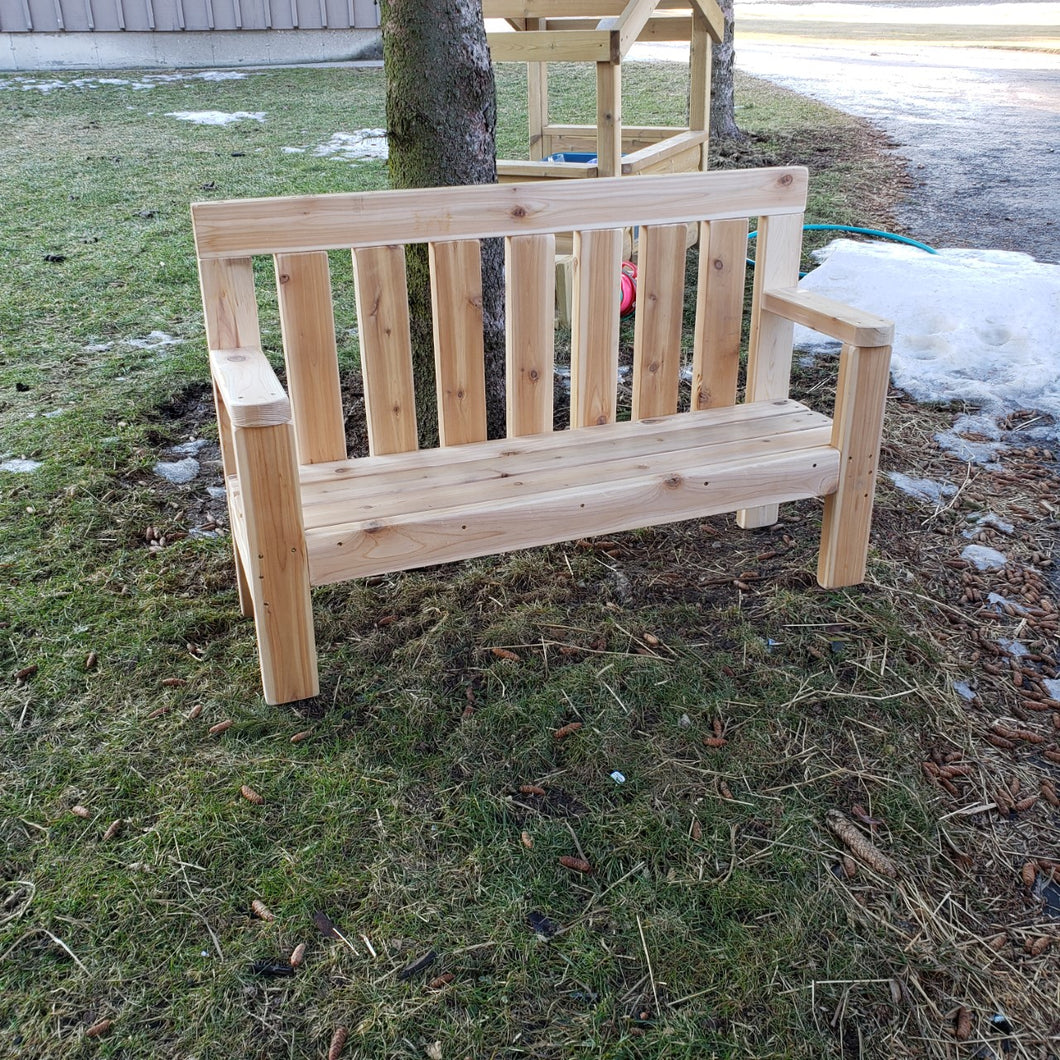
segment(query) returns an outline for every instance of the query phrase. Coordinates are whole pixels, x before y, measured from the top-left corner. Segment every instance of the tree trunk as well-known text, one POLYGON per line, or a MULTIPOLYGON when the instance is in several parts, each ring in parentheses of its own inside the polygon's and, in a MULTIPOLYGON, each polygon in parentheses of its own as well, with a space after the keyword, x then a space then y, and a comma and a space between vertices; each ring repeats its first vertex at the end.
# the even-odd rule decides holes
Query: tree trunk
POLYGON ((734 109, 734 0, 718 0, 725 18, 724 41, 715 45, 712 51, 710 125, 711 140, 747 138, 736 124, 734 109))
MULTIPOLYGON (((496 183, 496 95, 480 0, 383 0, 381 7, 391 187, 406 188, 496 183)), ((408 253, 408 272, 420 445, 438 444, 429 281, 425 247, 408 253)), ((483 299, 488 427, 491 437, 504 434, 503 245, 493 240, 482 245, 483 299)))

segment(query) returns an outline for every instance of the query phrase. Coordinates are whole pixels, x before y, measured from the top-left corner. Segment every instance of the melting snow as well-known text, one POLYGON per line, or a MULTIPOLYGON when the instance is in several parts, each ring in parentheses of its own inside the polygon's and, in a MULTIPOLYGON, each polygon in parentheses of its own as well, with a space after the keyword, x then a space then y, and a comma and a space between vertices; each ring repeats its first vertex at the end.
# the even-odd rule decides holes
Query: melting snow
POLYGON ((35 460, 20 458, 16 458, 3 461, 0 465, 0 471, 5 471, 13 473, 30 473, 35 471, 42 466, 40 462, 35 460))
MULTIPOLYGON (((967 401, 996 417, 1021 409, 1035 409, 1060 419, 1060 265, 1037 262, 1027 254, 985 249, 945 249, 934 255, 906 245, 855 242, 837 240, 816 255, 823 263, 800 282, 802 288, 832 297, 894 320, 896 332, 892 363, 893 382, 919 401, 967 401)), ((996 458, 998 430, 983 430, 984 417, 976 417, 975 433, 987 435, 988 441, 969 441, 955 436, 970 429, 957 425, 939 441, 965 459, 987 464, 996 458)), ((800 348, 817 349, 835 345, 800 326, 795 337, 800 348)), ((1043 427, 1022 432, 1028 436, 1047 434, 1043 427)))
POLYGON ((326 142, 310 149, 304 148, 283 148, 287 153, 302 153, 309 149, 314 157, 332 157, 340 160, 357 161, 374 159, 385 160, 388 156, 388 148, 385 128, 369 128, 355 131, 351 133, 337 132, 326 142))
POLYGON ((930 479, 922 478, 917 479, 898 472, 889 472, 888 476, 894 485, 903 492, 919 500, 926 501, 937 505, 941 503, 942 499, 953 495, 957 492, 957 487, 949 483, 938 482, 930 479))
POLYGON ((976 697, 976 693, 967 682, 959 681, 955 681, 953 684, 954 691, 964 699, 969 702, 973 701, 976 697))
POLYGON ((1050 698, 1060 700, 1060 680, 1056 679, 1044 679, 1042 683, 1046 690, 1050 698))
POLYGON ((103 86, 123 86, 138 90, 150 89, 162 84, 191 80, 218 81, 240 80, 248 77, 247 73, 232 71, 207 71, 196 73, 148 74, 136 79, 105 77, 84 77, 67 80, 30 77, 14 77, 0 80, 0 90, 38 91, 44 94, 68 88, 94 89, 103 86))
POLYGON ((154 465, 154 473, 174 484, 187 484, 196 478, 200 470, 199 461, 192 457, 186 457, 180 460, 172 462, 160 461, 154 465))
POLYGON ((260 123, 265 121, 266 112, 251 112, 239 111, 230 113, 213 110, 205 111, 189 111, 167 112, 166 116, 199 125, 212 126, 225 126, 239 121, 252 120, 260 123))
POLYGON ((127 345, 140 349, 153 350, 182 343, 186 340, 169 335, 163 331, 154 330, 145 338, 124 340, 127 345))
POLYGON ((961 558, 973 563, 981 571, 1003 568, 1008 560, 1004 554, 990 547, 978 545, 969 545, 961 552, 961 558))

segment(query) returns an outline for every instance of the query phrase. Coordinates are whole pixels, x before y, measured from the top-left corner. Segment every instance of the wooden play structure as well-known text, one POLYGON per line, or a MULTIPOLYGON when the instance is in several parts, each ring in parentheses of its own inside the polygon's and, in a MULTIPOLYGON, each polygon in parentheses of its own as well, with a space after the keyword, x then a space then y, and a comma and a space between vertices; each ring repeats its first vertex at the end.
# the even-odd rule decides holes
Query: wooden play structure
POLYGON ((255 620, 265 699, 278 704, 319 694, 310 586, 730 511, 748 528, 773 523, 781 502, 817 496, 826 498, 817 579, 826 587, 859 583, 864 573, 889 362, 890 322, 797 289, 807 178, 804 168, 767 169, 200 203, 192 208, 241 606, 255 620), (341 400, 327 251, 352 249, 370 455, 349 460, 341 400), (440 448, 418 451, 404 245, 426 242, 431 263, 440 448), (504 238, 506 250, 507 439, 486 440, 480 250, 483 238, 504 238), (788 399, 793 320, 843 342, 834 419, 788 399), (553 430, 555 232, 575 232, 570 428, 553 430), (617 423, 619 268, 623 228, 640 225, 640 289, 635 320, 632 419, 617 423), (286 391, 261 350, 253 260, 258 254, 274 259, 286 366, 286 391), (688 221, 699 225, 700 246, 690 409, 678 412, 688 221), (759 219, 745 401, 737 404, 748 217, 759 219))
POLYGON ((722 39, 725 19, 714 0, 483 0, 486 18, 504 18, 514 31, 489 33, 492 60, 526 62, 528 70, 529 161, 498 161, 500 181, 613 176, 705 170, 709 130, 711 46, 722 39), (622 120, 622 62, 638 40, 689 42, 690 49, 688 126, 684 127, 624 127, 622 120), (584 62, 596 64, 597 114, 596 125, 557 125, 549 120, 548 62, 584 62), (556 160, 551 156, 574 154, 595 156, 574 161, 556 160))

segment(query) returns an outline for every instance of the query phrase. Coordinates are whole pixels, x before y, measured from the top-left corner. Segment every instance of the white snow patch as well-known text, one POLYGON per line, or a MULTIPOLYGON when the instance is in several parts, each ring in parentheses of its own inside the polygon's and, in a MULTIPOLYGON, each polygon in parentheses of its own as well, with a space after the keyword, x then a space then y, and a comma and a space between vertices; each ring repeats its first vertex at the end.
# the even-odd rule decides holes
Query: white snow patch
POLYGON ((196 478, 200 470, 200 463, 193 457, 186 457, 180 460, 171 462, 163 461, 157 462, 154 467, 155 474, 174 484, 187 484, 196 478))
POLYGON ((114 342, 104 342, 85 345, 82 347, 85 352, 104 352, 113 348, 114 342))
MULTIPOLYGON (((934 255, 907 245, 857 242, 841 238, 816 254, 822 264, 801 281, 800 286, 894 320, 896 333, 892 361, 893 382, 919 401, 967 401, 998 417, 1019 409, 1036 409, 1060 420, 1060 265, 1041 263, 1026 254, 988 249, 945 249, 934 255)), ((800 327, 796 329, 796 344, 803 349, 834 348, 834 343, 800 327)), ((983 462, 989 443, 978 443, 969 459, 983 462)))
POLYGON ((1027 612, 1025 607, 1017 601, 1012 601, 1001 595, 994 592, 990 592, 987 598, 988 603, 994 605, 996 611, 1000 613, 1006 605, 1010 606, 1020 614, 1026 614, 1027 612))
POLYGON ((975 527, 964 531, 962 536, 968 539, 974 539, 982 529, 987 527, 992 528, 1008 536, 1014 535, 1015 529, 1014 525, 1001 519, 992 512, 977 518, 975 527))
POLYGON ((976 699, 976 693, 967 682, 960 681, 953 682, 953 690, 966 701, 970 702, 976 699))
POLYGON ((169 335, 163 331, 154 330, 145 338, 124 340, 126 345, 145 350, 154 350, 169 346, 181 344, 186 340, 169 335))
POLYGON ((353 161, 370 160, 385 160, 388 156, 388 147, 385 128, 369 128, 355 131, 351 133, 337 132, 333 134, 329 141, 312 148, 311 154, 316 157, 331 157, 341 160, 353 161))
POLYGON ((1018 658, 1029 654, 1029 649, 1021 642, 1017 640, 1003 638, 998 640, 998 645, 1011 656, 1018 658))
POLYGON ((1050 698, 1060 700, 1060 679, 1043 679, 1042 683, 1050 698))
POLYGON ((898 472, 889 472, 888 476, 894 485, 903 492, 917 499, 939 505, 944 497, 953 496, 957 491, 957 487, 951 484, 924 478, 914 478, 898 472))
POLYGON ((205 439, 193 439, 173 447, 168 451, 172 454, 183 457, 186 456, 193 456, 199 452, 210 443, 205 439))
POLYGON ((13 473, 30 473, 35 471, 42 466, 41 462, 36 460, 20 458, 16 458, 3 461, 0 465, 0 471, 5 471, 13 473))
POLYGON ((995 549, 985 546, 972 544, 966 547, 961 554, 961 558, 974 564, 978 570, 982 571, 1003 568, 1007 563, 1007 556, 995 549))
POLYGON ((0 90, 37 91, 43 94, 70 88, 93 89, 106 85, 130 88, 137 91, 151 89, 161 84, 191 80, 214 81, 242 80, 248 77, 248 73, 232 71, 207 71, 196 73, 147 74, 138 79, 131 79, 107 77, 81 77, 68 80, 18 76, 0 80, 0 90))
POLYGON ((265 120, 266 112, 253 112, 237 111, 232 113, 213 110, 205 111, 187 111, 167 112, 165 116, 199 125, 210 126, 226 126, 235 122, 251 120, 261 123, 265 120))
POLYGON ((219 500, 225 500, 227 497, 226 487, 212 485, 207 487, 207 493, 212 499, 219 500))

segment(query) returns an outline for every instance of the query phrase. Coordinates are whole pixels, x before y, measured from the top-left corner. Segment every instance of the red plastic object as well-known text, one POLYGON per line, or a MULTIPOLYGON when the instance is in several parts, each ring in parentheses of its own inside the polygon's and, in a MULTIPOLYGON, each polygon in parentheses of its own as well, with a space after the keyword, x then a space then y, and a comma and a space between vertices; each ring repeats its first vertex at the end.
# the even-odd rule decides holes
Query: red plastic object
POLYGON ((620 312, 623 317, 630 315, 634 311, 636 300, 636 285, 637 269, 634 263, 625 260, 621 267, 621 299, 620 312))

